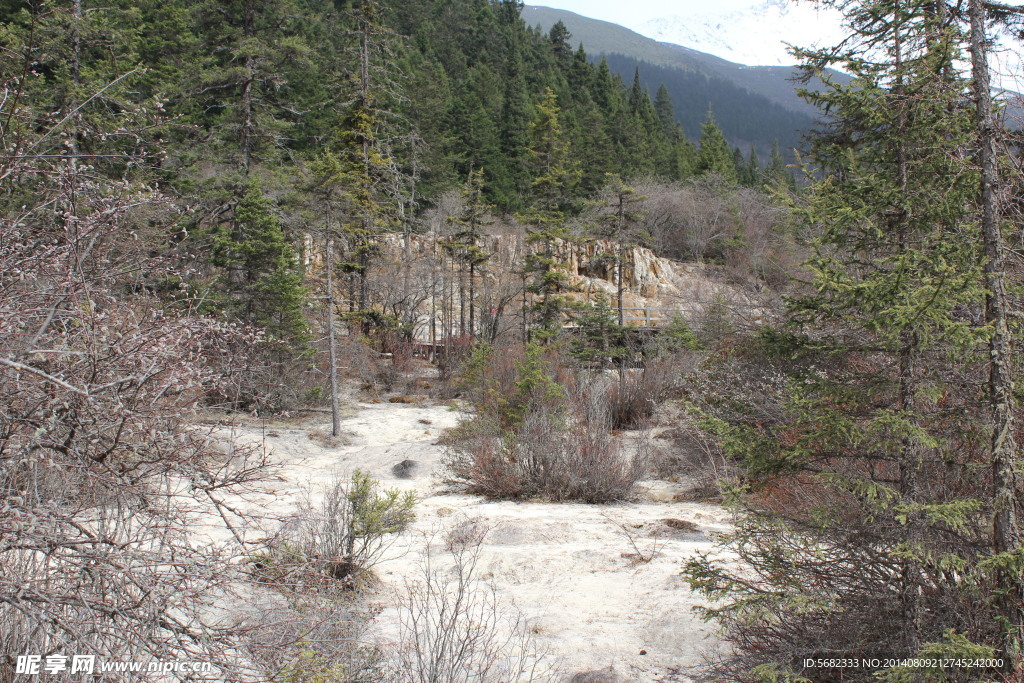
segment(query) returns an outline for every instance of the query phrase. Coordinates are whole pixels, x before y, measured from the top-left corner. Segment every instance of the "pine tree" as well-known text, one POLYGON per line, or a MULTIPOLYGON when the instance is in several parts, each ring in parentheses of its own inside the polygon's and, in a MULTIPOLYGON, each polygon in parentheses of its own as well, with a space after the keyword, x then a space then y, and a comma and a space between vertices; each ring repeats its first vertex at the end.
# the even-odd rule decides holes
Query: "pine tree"
POLYGON ((624 274, 625 252, 642 244, 645 236, 634 228, 641 217, 635 206, 645 198, 639 195, 634 188, 624 183, 620 177, 609 173, 604 193, 605 202, 599 217, 599 225, 595 231, 597 235, 614 243, 611 259, 614 265, 614 276, 616 289, 614 326, 606 323, 603 311, 606 304, 600 303, 596 309, 588 312, 588 318, 577 322, 585 334, 590 334, 586 326, 596 320, 600 322, 602 334, 611 335, 602 340, 601 347, 606 350, 614 349, 612 355, 619 358, 619 379, 624 382, 626 354, 620 342, 625 330, 624 302, 625 282, 624 274))
POLYGON ((629 350, 625 344, 628 328, 617 322, 616 309, 609 304, 607 297, 602 294, 589 301, 580 303, 568 309, 575 331, 568 344, 568 353, 582 364, 601 367, 605 367, 615 359, 619 359, 620 381, 629 350))
POLYGON ((403 171, 408 177, 417 177, 416 196, 428 198, 438 196, 457 181, 463 160, 456 153, 458 135, 469 127, 487 146, 489 154, 498 155, 497 133, 491 116, 477 108, 468 107, 453 91, 450 79, 439 62, 410 47, 402 53, 397 72, 406 76, 402 81, 404 97, 399 98, 396 109, 416 133, 404 139, 403 171), (485 125, 480 118, 482 114, 488 118, 485 125))
POLYGON ((699 156, 697 148, 685 135, 681 126, 677 125, 677 130, 672 147, 673 169, 671 176, 680 181, 698 175, 699 156))
POLYGON ((585 195, 590 195, 597 191, 604 184, 607 173, 621 166, 620 160, 616 156, 613 142, 606 130, 606 119, 587 91, 583 91, 580 102, 575 106, 575 115, 571 120, 571 148, 582 172, 577 190, 585 195))
POLYGON ((378 235, 394 227, 400 204, 395 198, 402 184, 392 145, 399 134, 393 114, 386 106, 387 100, 400 98, 395 75, 387 70, 394 35, 380 25, 381 3, 377 0, 359 0, 353 10, 352 48, 349 57, 352 67, 352 98, 342 112, 337 130, 337 151, 345 194, 346 217, 343 228, 347 259, 341 266, 350 275, 349 320, 358 321, 363 335, 368 334, 378 316, 372 305, 369 278, 371 265, 381 252, 378 235))
POLYGON ((617 94, 616 95, 617 87, 615 78, 612 74, 606 59, 603 56, 597 68, 597 72, 594 81, 593 95, 596 103, 606 115, 614 115, 618 109, 617 94))
POLYGON ((587 54, 581 42, 573 56, 573 60, 572 65, 569 71, 568 81, 570 88, 570 93, 578 98, 582 101, 582 95, 585 94, 589 96, 593 78, 593 68, 588 59, 587 54))
POLYGON ((336 266, 336 246, 341 236, 341 209, 344 201, 346 176, 340 159, 328 149, 309 164, 311 180, 309 189, 317 201, 317 212, 323 221, 321 238, 324 245, 324 266, 326 323, 329 355, 328 365, 332 411, 332 436, 340 436, 340 381, 338 371, 338 344, 336 324, 337 299, 335 290, 336 266))
MULTIPOLYGON (((292 121, 286 104, 293 73, 310 69, 307 46, 297 37, 294 24, 298 9, 292 0, 274 0, 267 2, 252 0, 205 0, 194 9, 197 21, 196 29, 200 38, 200 60, 190 98, 196 106, 191 118, 218 131, 214 148, 203 150, 225 161, 231 170, 245 177, 262 159, 272 159, 283 145, 292 121)), ((245 180, 237 182, 238 189, 245 186, 245 180)))
MULTIPOLYGON (((503 162, 501 166, 491 166, 496 169, 504 166, 504 172, 500 175, 504 181, 500 187, 496 182, 491 185, 496 189, 491 193, 492 199, 505 210, 513 210, 521 206, 522 197, 528 190, 529 160, 526 152, 529 144, 529 125, 531 118, 531 109, 524 72, 525 68, 518 49, 510 47, 505 75, 505 87, 499 132, 503 162)), ((516 46, 515 38, 510 38, 509 46, 516 46)))
POLYGON ((284 341, 298 352, 305 352, 310 337, 303 311, 306 292, 299 273, 295 253, 273 211, 271 204, 257 184, 251 182, 233 210, 232 224, 238 230, 229 234, 215 233, 212 261, 226 272, 224 287, 231 300, 228 307, 240 320, 265 328, 271 339, 284 341))
POLYGON ((976 414, 984 395, 976 364, 987 335, 971 319, 986 295, 976 211, 979 199, 977 169, 965 161, 974 142, 964 83, 955 70, 962 38, 932 5, 870 0, 843 7, 862 52, 849 52, 840 67, 855 76, 848 86, 832 82, 823 71, 835 55, 806 52, 809 73, 826 79, 827 89, 803 94, 833 116, 830 128, 816 136, 813 154, 825 172, 799 211, 807 227, 820 228, 811 262, 812 290, 790 301, 788 328, 763 335, 766 372, 786 372, 791 382, 775 394, 779 413, 767 421, 734 414, 711 424, 731 452, 744 459, 752 487, 739 497, 742 515, 731 545, 747 565, 738 573, 705 558, 687 565, 691 584, 722 602, 707 613, 724 621, 739 648, 730 672, 736 680, 943 680, 942 670, 868 664, 857 670, 803 669, 804 657, 941 656, 991 656, 1003 641, 989 568, 984 520, 992 508, 991 483, 978 479, 978 463, 984 461, 984 423, 976 414))
POLYGON ((563 22, 559 20, 552 27, 549 32, 548 37, 551 44, 554 55, 558 64, 564 67, 568 65, 572 59, 573 55, 573 51, 570 42, 572 35, 563 22))
POLYGON ((533 187, 533 206, 521 217, 529 224, 528 241, 534 248, 526 260, 525 270, 533 274, 533 281, 529 288, 538 298, 534 306, 536 322, 544 338, 550 338, 560 330, 563 299, 559 294, 568 281, 555 255, 555 244, 570 237, 565 224, 572 189, 579 179, 579 173, 572 163, 559 119, 559 110, 556 94, 548 88, 543 101, 537 106, 537 115, 530 127, 530 153, 534 172, 533 187))
POLYGON ((734 147, 732 151, 732 163, 736 176, 736 181, 742 185, 746 177, 745 172, 746 164, 742 152, 738 147, 734 147))
POLYGON ((494 93, 494 88, 498 87, 497 78, 486 66, 478 65, 469 70, 467 86, 456 96, 450 119, 450 123, 457 145, 456 169, 463 175, 467 175, 474 168, 488 168, 488 183, 491 197, 503 198, 503 204, 512 201, 509 195, 514 194, 515 180, 508 167, 509 162, 503 151, 502 133, 499 129, 495 114, 485 103, 501 100, 501 89, 494 93))
POLYGON ((657 91, 654 103, 654 108, 662 127, 666 137, 673 139, 679 130, 676 120, 673 106, 670 95, 666 86, 662 83, 657 91))
MULTIPOLYGON (((1020 459, 1015 434, 1019 400, 1016 396, 1010 304, 1007 289, 1009 279, 1002 223, 1002 210, 997 195, 1001 186, 1000 165, 996 150, 1000 132, 994 120, 988 54, 991 49, 987 35, 987 24, 990 17, 980 0, 971 0, 968 7, 971 62, 971 84, 973 97, 981 210, 980 219, 985 260, 984 268, 986 293, 985 322, 990 331, 988 342, 989 370, 987 398, 992 424, 989 453, 993 482, 993 544, 996 557, 1001 559, 995 562, 996 603, 1004 632, 998 652, 1008 659, 1021 657, 1024 647, 1024 584, 1020 554, 1022 546, 1021 530, 1020 459)), ((1011 17, 1020 20, 1021 9, 997 8, 994 14, 1011 11, 1011 17)))
POLYGON ((489 217, 490 207, 485 201, 483 192, 484 180, 484 169, 476 169, 470 172, 462 192, 463 210, 455 221, 459 227, 443 244, 445 248, 468 274, 468 296, 465 303, 468 304, 468 330, 464 328, 462 332, 475 336, 477 332, 476 280, 478 271, 487 262, 491 255, 480 246, 482 231, 489 217))
POLYGON ((634 79, 627 96, 627 112, 618 125, 622 129, 620 133, 624 142, 624 156, 620 168, 623 173, 633 176, 661 174, 667 174, 671 154, 670 147, 664 137, 661 124, 652 104, 648 93, 642 82, 637 68, 634 73, 634 79))
POLYGON ((697 163, 697 171, 701 174, 715 173, 719 175, 728 182, 734 182, 738 180, 736 166, 733 159, 733 152, 720 129, 715 122, 712 110, 708 110, 705 122, 702 127, 697 163))
POLYGON ((759 159, 755 149, 751 145, 748 158, 742 168, 742 172, 740 175, 740 183, 747 187, 756 187, 760 185, 762 176, 763 175, 759 159))
POLYGON ((639 66, 634 71, 634 78, 629 90, 628 99, 628 105, 631 112, 638 115, 643 109, 645 99, 649 99, 648 94, 641 81, 639 71, 639 66))
POLYGON ((795 180, 792 174, 788 169, 780 150, 777 138, 773 143, 773 147, 770 161, 765 173, 766 183, 778 187, 787 186, 795 190, 795 180))

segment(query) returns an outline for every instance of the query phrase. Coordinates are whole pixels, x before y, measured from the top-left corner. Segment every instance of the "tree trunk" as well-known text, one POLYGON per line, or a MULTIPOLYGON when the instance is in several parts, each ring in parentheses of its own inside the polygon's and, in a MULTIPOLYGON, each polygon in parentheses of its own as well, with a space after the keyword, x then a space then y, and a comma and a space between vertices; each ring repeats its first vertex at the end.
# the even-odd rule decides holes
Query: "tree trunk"
POLYGON ((431 346, 430 359, 435 361, 437 338, 437 321, 438 307, 437 308, 438 290, 439 264, 435 241, 432 246, 433 252, 431 266, 431 292, 429 337, 431 346))
MULTIPOLYGON (((369 307, 369 251, 375 225, 369 207, 364 207, 362 224, 363 234, 361 238, 362 244, 359 261, 359 274, 360 280, 358 308, 361 316, 361 330, 364 337, 370 334, 370 321, 366 315, 369 307)), ((364 107, 369 107, 370 87, 370 55, 369 46, 371 35, 371 25, 369 19, 364 17, 362 23, 362 33, 360 47, 360 95, 364 107)), ((371 146, 368 133, 362 136, 361 144, 362 160, 364 168, 363 181, 369 184, 372 177, 371 146)))
POLYGON ((335 322, 333 286, 333 239, 328 235, 326 250, 326 263, 328 323, 328 332, 330 367, 329 371, 331 390, 332 436, 340 436, 340 420, 339 387, 337 369, 337 344, 335 322))
POLYGON ((522 273, 522 299, 521 303, 522 333, 522 342, 525 346, 529 340, 529 324, 528 317, 527 294, 527 277, 525 268, 522 273))
MULTIPOLYGON (((250 169, 254 131, 254 119, 253 86, 255 82, 255 56, 247 53, 243 63, 244 73, 244 78, 241 95, 242 119, 239 132, 239 141, 241 156, 241 163, 243 174, 248 175, 250 169)), ((252 2, 246 2, 243 11, 243 31, 246 38, 252 38, 255 34, 255 8, 252 2)))
POLYGON ((476 337, 476 327, 474 310, 475 294, 475 287, 474 283, 475 277, 475 264, 471 261, 469 269, 469 285, 468 289, 469 293, 469 332, 471 336, 476 337))
MULTIPOLYGON (((901 197, 907 197, 909 190, 909 170, 906 143, 907 117, 906 113, 908 96, 905 82, 902 27, 900 21, 901 3, 894 4, 894 56, 895 80, 893 91, 895 96, 897 136, 896 151, 897 181, 901 197)), ((923 612, 921 602, 921 565, 915 558, 902 560, 901 601, 903 605, 904 640, 909 654, 917 653, 920 649, 923 612)), ((913 412, 915 400, 915 363, 918 347, 918 338, 913 329, 905 329, 901 336, 898 377, 899 409, 907 416, 913 412)), ((919 448, 911 438, 903 441, 900 457, 900 493, 904 501, 913 504, 918 496, 919 482, 919 448)), ((909 215, 905 209, 899 209, 893 217, 899 241, 898 248, 901 254, 906 253, 909 215)), ((916 513, 911 513, 906 522, 906 540, 912 546, 920 541, 920 521, 916 513)))
POLYGON ((466 335, 466 295, 465 272, 465 266, 464 262, 460 262, 458 272, 458 286, 459 308, 459 331, 460 335, 466 335))
POLYGON ((417 316, 416 311, 411 302, 411 268, 412 258, 411 235, 411 226, 415 216, 416 196, 416 185, 418 178, 418 167, 414 144, 412 163, 412 179, 410 191, 409 203, 407 215, 403 204, 399 204, 402 211, 403 237, 403 276, 402 297, 404 312, 403 316, 407 329, 404 335, 409 342, 413 340, 417 316))
POLYGON ((622 243, 625 224, 625 199, 620 191, 617 224, 616 284, 617 288, 617 302, 618 324, 621 328, 624 324, 623 297, 623 280, 622 276, 623 256, 623 243, 622 243))
MULTIPOLYGON (((990 452, 994 490, 993 544, 996 553, 1014 552, 1021 545, 1017 516, 1017 486, 1015 470, 1016 448, 1014 432, 1014 406, 1011 338, 1008 325, 1004 248, 996 192, 1000 182, 995 150, 996 135, 987 54, 989 49, 985 24, 985 12, 982 0, 969 0, 970 46, 978 141, 977 161, 981 171, 981 219, 985 256, 984 271, 987 291, 985 317, 992 330, 989 346, 989 378, 988 387, 992 425, 990 452)), ((1009 625, 1003 650, 1004 657, 1020 650, 1023 596, 1019 577, 1004 574, 998 578, 1005 593, 1002 611, 1009 625)))
MULTIPOLYGON (((71 70, 72 82, 76 85, 80 85, 81 59, 81 22, 83 17, 82 0, 74 0, 72 8, 72 28, 71 35, 72 49, 71 70)), ((68 110, 72 111, 75 105, 69 102, 68 110)), ((74 97, 78 97, 76 92, 74 97)))
POLYGON ((359 268, 359 296, 357 308, 361 318, 361 333, 365 336, 370 335, 370 320, 368 316, 370 294, 369 289, 369 274, 370 258, 369 254, 370 244, 369 229, 370 223, 368 217, 364 219, 363 226, 366 233, 360 240, 361 242, 358 262, 359 268))
MULTIPOLYGON (((617 247, 616 268, 617 273, 616 277, 617 283, 617 316, 619 328, 618 334, 623 334, 624 320, 623 295, 622 261, 622 252, 621 233, 620 233, 617 247)), ((625 384, 625 371, 626 355, 623 349, 619 351, 618 376, 621 391, 625 384)), ((602 333, 604 340, 604 344, 607 348, 607 339, 606 334, 602 333)))

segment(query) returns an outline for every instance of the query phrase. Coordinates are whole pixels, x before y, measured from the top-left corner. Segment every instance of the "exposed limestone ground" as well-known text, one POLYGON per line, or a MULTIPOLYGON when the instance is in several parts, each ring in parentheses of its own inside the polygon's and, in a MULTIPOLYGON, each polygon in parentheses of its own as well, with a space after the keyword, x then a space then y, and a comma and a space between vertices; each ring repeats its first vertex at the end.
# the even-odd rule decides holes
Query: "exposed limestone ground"
POLYGON ((435 442, 443 429, 456 425, 460 415, 449 407, 425 401, 421 404, 362 404, 343 422, 344 437, 331 440, 329 426, 320 421, 245 427, 235 432, 243 441, 256 442, 265 436, 272 460, 279 465, 278 480, 267 484, 261 512, 286 514, 292 510, 302 487, 360 468, 390 487, 415 490, 420 498, 415 525, 399 537, 375 572, 381 581, 372 598, 385 609, 377 618, 377 639, 388 642, 397 634, 395 604, 408 579, 415 578, 429 539, 469 519, 488 529, 482 544, 478 578, 489 580, 503 606, 520 611, 538 645, 563 672, 555 680, 566 680, 576 672, 610 669, 627 681, 687 680, 682 670, 701 661, 703 651, 716 647, 712 627, 703 623, 691 612, 696 600, 678 576, 684 559, 711 546, 709 536, 727 529, 727 515, 719 506, 672 501, 683 485, 657 481, 642 482, 636 502, 602 506, 532 502, 489 501, 477 496, 452 493, 437 477, 443 449, 435 442), (404 461, 414 461, 414 467, 393 468, 404 461))

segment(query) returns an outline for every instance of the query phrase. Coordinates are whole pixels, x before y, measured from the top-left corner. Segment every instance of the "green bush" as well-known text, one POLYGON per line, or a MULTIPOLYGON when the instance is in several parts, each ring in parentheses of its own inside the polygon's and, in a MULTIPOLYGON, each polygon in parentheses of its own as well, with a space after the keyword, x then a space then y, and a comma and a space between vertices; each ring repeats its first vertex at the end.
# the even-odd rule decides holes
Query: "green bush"
POLYGON ((396 534, 402 531, 414 518, 415 493, 396 489, 380 490, 380 483, 364 472, 357 470, 347 479, 334 479, 322 487, 322 503, 313 505, 308 494, 293 523, 287 526, 269 547, 252 558, 257 567, 269 580, 307 582, 314 576, 339 580, 345 589, 356 588, 361 577, 378 562, 396 534))

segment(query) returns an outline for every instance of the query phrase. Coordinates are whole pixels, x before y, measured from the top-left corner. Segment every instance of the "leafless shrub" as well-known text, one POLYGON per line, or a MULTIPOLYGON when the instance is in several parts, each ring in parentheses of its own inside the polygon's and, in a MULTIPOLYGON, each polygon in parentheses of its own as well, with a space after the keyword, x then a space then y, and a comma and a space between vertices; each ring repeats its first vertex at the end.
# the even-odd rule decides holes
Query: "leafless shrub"
POLYGON ((307 437, 311 442, 324 449, 338 449, 350 444, 350 439, 344 435, 340 435, 336 437, 330 434, 328 430, 315 429, 308 432, 307 437))
POLYGON ((411 358, 407 350, 402 348, 401 340, 408 339, 408 333, 416 326, 421 309, 433 294, 433 275, 438 267, 437 258, 419 242, 408 241, 410 251, 406 251, 404 235, 394 235, 382 236, 381 240, 389 257, 382 258, 369 274, 368 292, 371 300, 382 313, 393 321, 394 328, 383 333, 381 339, 383 351, 395 353, 394 359, 401 363, 411 358))
POLYGON ((377 394, 393 390, 401 382, 402 376, 390 357, 385 357, 366 340, 357 336, 339 337, 338 348, 338 366, 343 376, 355 381, 362 391, 372 394, 377 394))
POLYGON ((437 362, 439 377, 442 383, 447 382, 461 370, 471 353, 475 341, 472 335, 464 334, 445 338, 442 342, 442 346, 437 355, 437 362))
MULTIPOLYGON (((198 520, 219 514, 229 527, 234 517, 226 498, 244 494, 266 472, 260 449, 220 451, 213 429, 189 425, 189 416, 221 387, 230 370, 219 362, 231 352, 248 350, 260 335, 200 316, 184 289, 174 289, 181 275, 158 253, 175 218, 172 204, 137 177, 136 169, 148 167, 153 149, 132 128, 147 117, 127 106, 109 121, 132 152, 112 148, 85 162, 68 142, 80 137, 51 127, 57 118, 31 107, 26 74, 5 80, 0 105, 8 134, 22 141, 0 160, 0 174, 6 189, 0 212, 0 670, 10 671, 17 655, 92 654, 118 661, 186 660, 212 663, 226 678, 245 668, 237 656, 238 625, 211 616, 210 601, 228 594, 234 574, 222 546, 196 543, 187 530, 198 520)), ((119 79, 107 87, 105 97, 116 97, 119 79)), ((23 46, 26 54, 38 54, 38 46, 23 46)))
POLYGON ((599 375, 578 375, 563 366, 557 356, 533 347, 515 359, 515 352, 508 350, 489 359, 477 359, 468 391, 478 412, 446 437, 448 448, 444 465, 450 478, 468 484, 472 490, 497 498, 524 498, 538 496, 554 500, 579 500, 595 503, 623 499, 646 471, 646 461, 639 452, 631 453, 624 449, 621 437, 609 433, 610 417, 606 393, 608 380, 599 375))
POLYGON ((615 381, 609 382, 605 397, 610 429, 635 429, 643 427, 662 403, 679 389, 684 378, 693 368, 696 362, 696 355, 683 352, 659 358, 650 359, 643 368, 623 371, 615 381))
POLYGON ((264 596, 254 604, 247 615, 248 636, 245 641, 246 653, 266 675, 268 680, 277 680, 289 683, 379 683, 384 680, 383 672, 386 655, 377 647, 370 645, 367 630, 376 612, 363 607, 357 602, 334 594, 312 593, 281 595, 276 593, 264 596))
POLYGON ((443 539, 445 550, 451 553, 456 553, 467 547, 480 546, 491 528, 476 518, 467 518, 455 523, 444 532, 443 539))
POLYGON ((580 421, 567 429, 564 424, 564 417, 545 410, 531 411, 512 431, 502 431, 496 423, 486 420, 475 420, 461 428, 461 432, 447 452, 445 464, 449 476, 469 485, 470 490, 492 497, 517 499, 539 497, 555 500, 579 500, 592 503, 608 502, 625 498, 647 469, 643 458, 624 452, 620 438, 609 434, 603 421, 580 421))
POLYGON ((735 193, 733 202, 737 226, 734 238, 724 249, 724 261, 731 278, 737 282, 748 284, 754 280, 762 280, 777 290, 784 288, 795 271, 800 260, 795 253, 795 246, 788 238, 782 229, 787 219, 788 213, 769 197, 758 191, 750 188, 740 188, 735 193))
POLYGON ((626 538, 633 552, 629 553, 623 553, 621 557, 629 559, 635 564, 645 564, 651 562, 661 551, 665 544, 659 537, 656 530, 649 545, 640 540, 640 535, 643 525, 632 525, 612 519, 609 514, 603 514, 604 519, 619 529, 626 538))
POLYGON ((732 233, 735 223, 731 197, 732 189, 721 177, 712 175, 684 183, 668 183, 649 181, 640 184, 636 190, 646 198, 640 203, 638 213, 643 216, 641 227, 654 237, 657 251, 671 258, 700 260, 704 258, 720 256, 723 244, 732 233))
POLYGON ((611 668, 603 670, 595 670, 583 672, 579 672, 567 679, 567 683, 622 683, 625 679, 611 668))
POLYGON ((417 577, 405 582, 405 594, 399 606, 399 645, 395 654, 396 680, 402 683, 459 683, 473 681, 484 683, 507 683, 552 680, 554 672, 547 656, 537 650, 537 644, 522 614, 502 604, 493 585, 477 577, 481 546, 488 530, 470 519, 444 535, 445 553, 432 552, 430 540, 417 577))
POLYGON ((318 488, 304 491, 298 514, 260 551, 250 557, 251 577, 248 607, 236 609, 245 628, 245 654, 267 679, 293 683, 380 683, 388 680, 385 670, 386 653, 372 643, 367 631, 378 611, 351 589, 366 583, 368 573, 390 545, 395 535, 411 520, 412 497, 391 491, 379 492, 375 481, 357 471, 351 477, 337 478, 318 488))
POLYGON ((770 197, 756 189, 735 187, 716 176, 709 176, 692 181, 671 183, 650 180, 639 183, 636 190, 644 197, 637 211, 642 217, 639 227, 652 237, 654 250, 670 258, 685 260, 710 259, 724 264, 729 278, 735 282, 755 286, 762 282, 777 290, 786 289, 805 258, 785 228, 787 213, 770 197))
POLYGON ((715 442, 687 417, 682 415, 676 419, 675 426, 662 434, 660 441, 665 442, 652 462, 656 474, 661 478, 684 483, 689 487, 680 495, 679 500, 704 502, 722 500, 722 482, 731 481, 736 473, 735 465, 728 463, 715 442))

